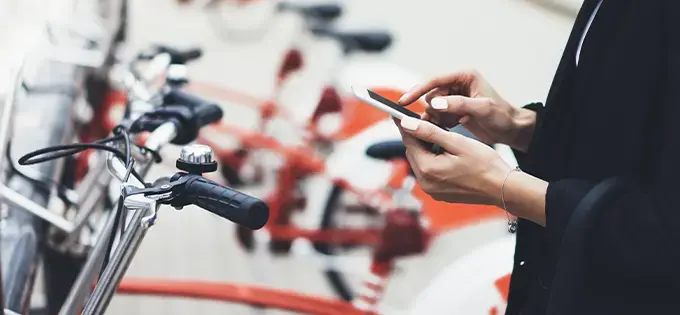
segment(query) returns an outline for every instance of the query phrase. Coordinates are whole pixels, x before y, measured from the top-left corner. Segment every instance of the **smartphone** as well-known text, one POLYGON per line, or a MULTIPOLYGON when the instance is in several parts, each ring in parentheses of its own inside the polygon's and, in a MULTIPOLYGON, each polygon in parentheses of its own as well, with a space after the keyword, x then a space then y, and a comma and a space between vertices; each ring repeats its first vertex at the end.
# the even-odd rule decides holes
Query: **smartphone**
MULTIPOLYGON (((401 120, 405 117, 410 117, 418 119, 421 119, 421 115, 409 110, 403 106, 399 105, 380 95, 368 89, 360 87, 352 86, 351 88, 354 94, 357 98, 397 119, 401 120)), ((431 151, 435 153, 440 153, 440 146, 423 141, 427 147, 431 147, 431 151)), ((449 131, 448 129, 439 125, 435 124, 438 127, 444 130, 449 131)))

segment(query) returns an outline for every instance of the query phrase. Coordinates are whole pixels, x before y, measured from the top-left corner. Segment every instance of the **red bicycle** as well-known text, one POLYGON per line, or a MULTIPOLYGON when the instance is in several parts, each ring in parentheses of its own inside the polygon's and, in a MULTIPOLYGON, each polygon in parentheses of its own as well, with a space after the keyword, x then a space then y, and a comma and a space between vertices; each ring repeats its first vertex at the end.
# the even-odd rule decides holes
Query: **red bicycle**
MULTIPOLYGON (((248 304, 259 307, 268 307, 313 314, 374 314, 380 311, 379 307, 386 280, 394 269, 396 259, 425 252, 429 239, 450 228, 457 228, 500 217, 500 212, 496 208, 454 205, 447 209, 440 208, 415 185, 404 157, 391 150, 373 148, 373 157, 387 159, 392 170, 386 189, 368 190, 354 187, 346 180, 328 177, 322 157, 309 147, 290 147, 283 145, 275 139, 256 132, 249 132, 222 124, 216 126, 220 131, 237 135, 245 145, 255 147, 284 156, 287 163, 277 170, 277 190, 267 200, 272 210, 267 230, 272 240, 289 244, 305 240, 324 256, 335 258, 343 250, 355 248, 370 248, 370 264, 366 266, 369 272, 359 286, 351 291, 344 285, 348 294, 342 296, 341 288, 337 283, 333 285, 345 301, 312 297, 253 286, 199 282, 144 279, 125 279, 119 288, 119 293, 182 296, 248 304), (358 202, 352 206, 340 205, 331 198, 322 201, 328 205, 324 211, 324 217, 328 218, 326 224, 313 229, 297 227, 290 221, 293 212, 290 200, 301 202, 297 185, 312 177, 324 178, 333 188, 335 198, 348 193, 356 196, 358 202), (342 222, 336 214, 359 212, 375 219, 382 219, 379 225, 362 228, 341 228, 342 222)), ((364 116, 380 121, 385 119, 384 113, 370 113, 369 106, 356 103, 357 108, 365 107, 364 116)), ((343 281, 344 274, 336 268, 326 268, 332 284, 334 277, 343 281)), ((395 96, 400 95, 397 90, 380 90, 380 94, 395 96)), ((246 245, 254 240, 241 231, 241 238, 246 245)), ((103 121, 113 117, 110 113, 99 113, 103 121)), ((166 80, 187 80, 180 77, 166 76, 166 80)), ((364 121, 362 126, 372 126, 364 121)))

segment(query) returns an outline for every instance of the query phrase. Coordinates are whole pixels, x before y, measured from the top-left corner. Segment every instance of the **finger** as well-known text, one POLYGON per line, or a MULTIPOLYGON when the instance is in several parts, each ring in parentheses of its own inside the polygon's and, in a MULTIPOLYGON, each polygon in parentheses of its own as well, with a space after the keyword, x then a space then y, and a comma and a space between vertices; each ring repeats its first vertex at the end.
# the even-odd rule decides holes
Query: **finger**
POLYGON ((424 99, 427 106, 428 105, 429 105, 433 98, 442 96, 446 96, 450 95, 449 92, 450 89, 447 87, 437 87, 426 94, 424 99))
MULTIPOLYGON (((470 144, 465 136, 447 131, 440 128, 429 122, 409 117, 405 117, 400 124, 402 130, 405 135, 410 135, 421 140, 434 144, 438 144, 446 151, 454 155, 458 155, 466 151, 470 144)), ((405 143, 407 138, 412 141, 409 137, 403 136, 405 143)))
POLYGON ((407 92, 399 99, 398 103, 402 105, 407 105, 413 102, 427 93, 437 87, 442 87, 447 85, 452 82, 456 81, 457 74, 448 75, 437 77, 421 85, 416 86, 407 92))
POLYGON ((400 120, 395 118, 392 118, 392 119, 397 127, 397 128, 399 132, 403 139, 404 131, 402 129, 400 120))
POLYGON ((442 123, 441 117, 435 113, 434 115, 428 114, 430 113, 424 112, 426 113, 421 114, 421 120, 424 120, 432 122, 432 123, 437 125, 441 125, 442 123))
POLYGON ((432 159, 436 156, 424 147, 422 141, 415 137, 405 132, 402 134, 402 139, 406 148, 406 156, 410 166, 417 178, 421 178, 421 166, 423 165, 432 164, 432 159))
POLYGON ((488 98, 470 98, 462 96, 444 96, 435 98, 430 102, 430 106, 425 109, 428 110, 432 113, 449 113, 459 117, 468 116, 478 117, 487 115, 492 105, 492 100, 488 98))

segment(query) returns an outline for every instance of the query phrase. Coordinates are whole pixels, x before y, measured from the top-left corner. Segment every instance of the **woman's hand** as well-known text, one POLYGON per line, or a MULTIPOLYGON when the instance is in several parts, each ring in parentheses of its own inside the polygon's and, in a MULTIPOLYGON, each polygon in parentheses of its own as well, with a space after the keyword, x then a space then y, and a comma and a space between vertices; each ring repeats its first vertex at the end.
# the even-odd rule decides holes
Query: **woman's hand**
POLYGON ((501 184, 512 168, 504 162, 497 152, 488 146, 480 142, 455 133, 448 132, 426 121, 407 117, 398 124, 406 150, 406 154, 410 165, 423 191, 436 200, 449 202, 499 205, 501 184), (419 139, 432 143, 439 144, 445 152, 438 154, 430 152, 419 139))
POLYGON ((460 123, 480 140, 488 144, 503 143, 521 151, 527 151, 533 135, 536 117, 533 111, 513 106, 503 99, 477 71, 467 71, 436 78, 424 84, 415 87, 401 97, 399 101, 401 105, 407 106, 425 95, 426 109, 423 119, 434 121, 441 125, 451 128, 460 123))
POLYGON ((407 117, 400 121, 395 120, 402 136, 406 149, 407 158, 423 191, 436 200, 454 203, 466 203, 495 205, 502 208, 504 197, 507 212, 545 226, 545 199, 548 183, 525 173, 515 171, 505 163, 496 151, 479 141, 454 133, 445 131, 426 121, 407 117), (429 151, 420 140, 440 145, 445 152, 436 155, 429 151))

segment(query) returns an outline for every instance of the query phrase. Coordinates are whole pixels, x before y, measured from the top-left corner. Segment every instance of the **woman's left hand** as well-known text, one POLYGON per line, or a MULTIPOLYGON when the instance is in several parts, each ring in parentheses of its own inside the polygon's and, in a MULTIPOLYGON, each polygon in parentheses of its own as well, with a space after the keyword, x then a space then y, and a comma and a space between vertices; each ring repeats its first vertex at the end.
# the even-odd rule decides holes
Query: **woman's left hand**
POLYGON ((402 136, 403 141, 406 147, 406 154, 409 162, 423 191, 438 201, 495 205, 500 205, 501 185, 512 168, 504 162, 498 153, 490 147, 476 140, 444 130, 427 121, 407 117, 400 121, 395 120, 402 136), (447 151, 439 154, 432 153, 430 149, 425 147, 419 139, 431 143, 440 145, 441 149, 447 151))

